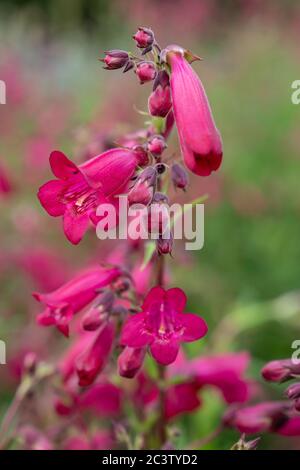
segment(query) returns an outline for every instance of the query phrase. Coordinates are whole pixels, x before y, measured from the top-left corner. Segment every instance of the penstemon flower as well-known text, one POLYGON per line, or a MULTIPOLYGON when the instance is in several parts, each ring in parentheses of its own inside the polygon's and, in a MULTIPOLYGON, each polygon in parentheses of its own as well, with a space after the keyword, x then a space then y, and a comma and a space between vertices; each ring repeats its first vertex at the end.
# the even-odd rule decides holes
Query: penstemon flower
POLYGON ((178 288, 174 288, 166 290, 158 286, 150 291, 146 297, 142 306, 142 312, 135 314, 125 323, 121 336, 121 344, 133 348, 141 348, 149 346, 152 355, 158 363, 166 365, 170 364, 175 361, 179 350, 180 343, 195 341, 205 336, 207 332, 207 326, 204 320, 200 317, 194 314, 188 313, 183 313, 186 303, 186 297, 183 291, 178 288))
POLYGON ((185 50, 177 46, 169 46, 162 53, 165 61, 169 64, 171 71, 171 78, 170 78, 173 107, 181 148, 186 166, 194 173, 201 176, 207 176, 218 169, 221 163, 223 154, 221 137, 219 132, 215 125, 208 100, 203 85, 185 57, 189 54, 185 50))
POLYGON ((65 235, 71 243, 78 244, 89 227, 90 223, 96 220, 95 215, 97 207, 102 203, 109 202, 109 198, 122 192, 128 182, 133 175, 137 165, 137 157, 133 150, 121 149, 116 148, 108 151, 78 166, 66 157, 62 152, 55 151, 50 154, 50 163, 53 174, 59 179, 49 181, 39 189, 38 196, 41 204, 48 213, 54 217, 62 216, 65 235))
POLYGON ((116 278, 120 276, 121 272, 119 268, 105 268, 97 267, 86 270, 58 289, 50 293, 46 294, 34 293, 34 297, 40 302, 46 305, 46 309, 38 316, 37 320, 40 325, 47 326, 54 325, 67 337, 69 333, 69 324, 74 315, 80 311, 95 299, 99 294, 99 290, 113 282, 116 278))

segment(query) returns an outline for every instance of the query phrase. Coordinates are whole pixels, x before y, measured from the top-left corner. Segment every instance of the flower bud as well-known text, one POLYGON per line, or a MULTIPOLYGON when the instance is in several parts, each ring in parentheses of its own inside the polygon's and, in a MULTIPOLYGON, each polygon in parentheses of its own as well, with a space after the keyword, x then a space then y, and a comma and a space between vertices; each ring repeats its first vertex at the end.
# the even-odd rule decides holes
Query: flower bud
POLYGON ((103 68, 110 70, 113 70, 121 68, 128 63, 129 59, 129 56, 127 52, 122 50, 111 50, 104 53, 106 54, 104 58, 105 59, 99 59, 107 66, 103 68))
POLYGON ((136 154, 137 158, 137 162, 140 167, 143 167, 148 165, 149 161, 149 155, 147 149, 142 145, 135 145, 133 148, 133 149, 136 154))
POLYGON ((152 201, 152 203, 149 207, 145 222, 147 223, 147 228, 148 232, 154 239, 158 239, 164 234, 168 233, 170 230, 170 219, 169 208, 168 204, 165 200, 161 199, 160 201, 152 201))
POLYGON ((156 157, 161 155, 165 149, 166 149, 167 145, 164 138, 160 135, 155 135, 151 137, 148 143, 148 150, 156 157))
POLYGON ((138 349, 129 347, 125 347, 125 348, 120 355, 118 359, 118 365, 119 375, 123 377, 129 378, 133 378, 137 374, 141 367, 142 367, 146 351, 146 348, 138 349))
POLYGON ((146 48, 153 45, 154 39, 154 34, 152 30, 148 28, 143 27, 139 27, 137 32, 133 35, 133 38, 136 42, 137 47, 140 48, 146 48))
POLYGON ((97 307, 93 306, 88 311, 83 317, 82 322, 82 328, 86 331, 94 331, 96 330, 107 320, 108 316, 107 312, 101 312, 97 307))
POLYGON ((141 84, 154 80, 154 79, 156 75, 156 71, 155 64, 152 62, 143 61, 139 63, 138 62, 136 69, 136 73, 139 79, 141 84))
POLYGON ((300 374, 300 365, 295 365, 289 358, 284 360, 278 360, 272 361, 268 363, 263 367, 262 371, 262 375, 265 380, 275 382, 283 382, 291 379, 295 375, 300 374))
POLYGON ((155 189, 157 177, 156 169, 152 167, 148 167, 139 175, 137 180, 135 184, 128 194, 128 201, 129 205, 138 204, 148 205, 152 200, 155 189))
POLYGON ((300 398, 300 383, 295 383, 291 385, 290 385, 285 392, 286 396, 290 399, 296 399, 300 398))
POLYGON ((154 82, 153 91, 150 96, 148 100, 148 108, 151 115, 161 117, 166 117, 171 108, 172 104, 170 87, 168 74, 164 71, 160 71, 157 75, 154 82))
POLYGON ((167 234, 170 236, 166 237, 161 237, 157 240, 156 244, 157 246, 157 250, 160 255, 171 254, 173 247, 173 235, 171 231, 167 234))
POLYGON ((174 187, 177 188, 183 189, 185 191, 189 181, 188 175, 185 169, 180 164, 174 163, 171 168, 171 176, 174 187))

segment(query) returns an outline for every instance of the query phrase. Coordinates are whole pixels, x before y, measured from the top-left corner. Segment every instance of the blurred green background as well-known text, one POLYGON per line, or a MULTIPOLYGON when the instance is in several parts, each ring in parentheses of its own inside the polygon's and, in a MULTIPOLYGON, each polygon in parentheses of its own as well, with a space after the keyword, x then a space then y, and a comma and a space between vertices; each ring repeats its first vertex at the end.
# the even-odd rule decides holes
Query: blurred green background
MULTIPOLYGON (((29 139, 46 139, 50 149, 57 146, 70 155, 78 155, 91 134, 120 132, 142 124, 143 117, 134 112, 133 104, 145 111, 149 86, 139 87, 134 76, 103 71, 97 59, 108 48, 135 49, 130 37, 140 25, 152 27, 160 43, 180 43, 205 59, 194 65, 205 86, 224 144, 224 161, 220 172, 207 179, 193 178, 189 200, 208 192, 205 219, 205 247, 193 256, 180 254, 168 262, 176 283, 188 292, 190 310, 202 313, 209 323, 210 333, 203 347, 208 352, 249 350, 253 358, 250 376, 263 384, 258 370, 267 360, 290 357, 292 341, 300 338, 300 243, 300 201, 299 197, 300 155, 300 107, 291 103, 291 83, 300 77, 300 6, 298 1, 186 1, 181 0, 97 1, 0 1, 0 71, 7 73, 10 63, 19 68, 17 78, 24 95, 20 104, 9 102, 10 85, 8 81, 8 104, 0 108, 0 160, 10 174, 15 191, 8 197, 1 199, 0 283, 0 338, 7 340, 9 351, 20 347, 15 341, 34 318, 36 306, 30 298, 32 290, 38 288, 36 280, 5 261, 9 253, 27 252, 41 239, 54 251, 59 250, 70 269, 90 257, 99 245, 92 235, 76 250, 64 240, 58 223, 44 214, 36 201, 36 191, 49 175, 47 146, 42 148, 42 164, 38 169, 28 147, 29 139), (24 209, 29 218, 23 220, 19 215, 24 209), (32 235, 32 217, 35 225, 32 235)), ((210 392, 204 399, 205 406, 196 414, 183 418, 186 432, 185 441, 209 433, 218 421, 222 407, 210 392)), ((264 436, 262 448, 299 447, 296 441, 264 436)), ((235 433, 227 433, 213 443, 214 448, 228 448, 237 437, 235 433)), ((262 396, 281 399, 281 388, 263 385, 262 396)), ((1 384, 0 395, 4 408, 11 395, 11 387, 1 384)), ((189 350, 194 355, 201 351, 196 343, 189 350)), ((178 152, 176 136, 173 132, 172 144, 178 152)))

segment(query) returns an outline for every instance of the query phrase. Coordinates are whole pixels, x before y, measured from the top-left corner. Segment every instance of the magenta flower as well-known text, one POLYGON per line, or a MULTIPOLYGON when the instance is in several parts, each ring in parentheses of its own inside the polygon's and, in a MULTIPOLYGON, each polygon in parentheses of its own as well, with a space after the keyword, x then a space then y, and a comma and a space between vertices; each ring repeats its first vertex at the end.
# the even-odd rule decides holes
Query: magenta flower
POLYGON ((189 361, 185 361, 182 368, 182 372, 194 378, 199 388, 206 386, 212 386, 218 388, 221 392, 224 398, 227 403, 241 403, 245 402, 250 398, 251 390, 251 384, 244 376, 250 361, 249 353, 244 352, 213 356, 203 357, 189 361))
POLYGON ((99 289, 108 285, 120 275, 120 268, 109 268, 98 267, 91 268, 83 272, 56 290, 47 294, 33 293, 33 296, 40 302, 46 305, 46 309, 38 316, 37 320, 39 324, 45 326, 54 325, 67 337, 69 333, 69 324, 74 314, 81 310, 96 298, 99 294, 99 289))
POLYGON ((78 167, 60 151, 53 151, 50 156, 50 163, 53 174, 59 179, 49 181, 39 189, 38 196, 41 204, 48 213, 54 217, 62 216, 65 235, 71 243, 78 244, 87 230, 91 221, 95 221, 95 212, 100 203, 106 202, 108 198, 122 191, 125 186, 133 175, 137 164, 137 159, 135 154, 132 150, 116 148, 108 151, 89 160, 78 167))
POLYGON ((248 434, 266 432, 272 432, 288 436, 300 436, 300 416, 297 416, 291 409, 289 402, 264 402, 258 404, 228 411, 224 418, 224 422, 226 425, 235 427, 242 433, 248 434))
POLYGON ((165 413, 166 419, 171 419, 181 414, 185 413, 189 413, 197 409, 201 405, 201 401, 198 395, 198 389, 193 382, 187 382, 185 383, 175 384, 167 389, 166 398, 165 409, 165 413))
POLYGON ((169 46, 165 51, 165 57, 171 68, 171 79, 170 79, 173 108, 182 152, 186 166, 194 173, 201 176, 207 176, 219 168, 222 160, 222 143, 219 131, 216 127, 205 91, 201 82, 196 74, 188 62, 185 58, 185 51, 177 46, 169 46))
POLYGON ((105 366, 108 360, 112 348, 115 332, 115 328, 113 322, 108 322, 104 327, 97 335, 90 345, 87 348, 76 360, 76 370, 79 380, 79 386, 87 386, 92 384, 105 366))
POLYGON ((121 344, 127 346, 134 348, 141 348, 149 346, 152 354, 158 363, 165 365, 170 364, 175 361, 179 350, 179 346, 181 342, 191 342, 202 338, 207 332, 207 326, 204 320, 200 317, 191 313, 183 313, 186 303, 186 297, 183 291, 178 288, 173 288, 166 291, 162 288, 157 286, 150 290, 142 306, 142 312, 134 315, 127 321, 123 328, 121 336, 121 344))

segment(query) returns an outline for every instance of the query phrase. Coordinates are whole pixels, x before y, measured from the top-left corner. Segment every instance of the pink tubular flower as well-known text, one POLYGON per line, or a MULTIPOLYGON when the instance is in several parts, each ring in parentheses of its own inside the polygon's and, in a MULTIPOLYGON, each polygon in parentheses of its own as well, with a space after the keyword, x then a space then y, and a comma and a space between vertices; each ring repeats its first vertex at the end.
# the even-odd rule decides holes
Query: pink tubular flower
POLYGON ((181 148, 186 166, 194 173, 201 176, 207 176, 219 168, 222 160, 222 143, 220 134, 214 122, 209 103, 202 84, 198 77, 184 56, 186 52, 177 46, 169 46, 165 51, 165 57, 171 68, 171 90, 174 114, 179 136, 181 148))
POLYGON ((186 373, 193 375, 197 384, 201 389, 204 386, 213 386, 217 388, 221 391, 225 401, 229 404, 234 403, 242 403, 247 401, 250 396, 251 387, 249 381, 243 378, 250 361, 249 353, 234 353, 224 355, 203 357, 201 358, 192 360, 186 363, 185 368, 186 373))
POLYGON ((107 202, 107 198, 121 192, 134 173, 137 163, 136 155, 132 150, 117 148, 108 151, 89 160, 78 167, 60 151, 53 151, 50 156, 50 163, 53 174, 59 179, 49 181, 39 189, 38 197, 42 206, 53 217, 63 216, 64 232, 69 241, 74 244, 78 244, 89 227, 90 220, 94 220, 96 209, 100 203, 107 202))
POLYGON ((95 338, 91 345, 76 359, 76 369, 79 380, 79 386, 87 386, 93 383, 100 372, 102 371, 106 364, 111 351, 115 332, 115 328, 113 322, 108 322, 106 325, 95 338))
POLYGON ((237 428, 242 433, 248 434, 266 432, 274 432, 282 435, 291 436, 300 436, 300 417, 292 414, 290 404, 285 402, 264 402, 256 405, 249 406, 234 410, 229 411, 225 416, 224 421, 225 424, 237 428))
POLYGON ((122 398, 122 390, 115 385, 107 381, 96 383, 81 394, 80 394, 78 398, 78 402, 77 406, 80 411, 90 410, 100 416, 115 416, 121 412, 122 398))
POLYGON ((121 274, 119 268, 109 268, 98 267, 91 268, 83 272, 56 290, 47 294, 33 293, 33 296, 40 302, 46 305, 46 309, 39 315, 37 320, 39 324, 44 326, 55 325, 67 337, 69 333, 69 323, 73 316, 85 307, 99 295, 99 289, 108 285, 121 274))
POLYGON ((165 365, 170 364, 175 361, 179 350, 179 346, 181 342, 191 342, 202 338, 207 332, 207 325, 203 319, 194 314, 183 312, 187 300, 183 291, 178 288, 173 288, 166 291, 162 288, 158 286, 150 290, 142 306, 142 312, 134 315, 127 321, 123 328, 121 336, 121 344, 127 346, 134 348, 141 348, 149 346, 152 354, 158 363, 165 365))

